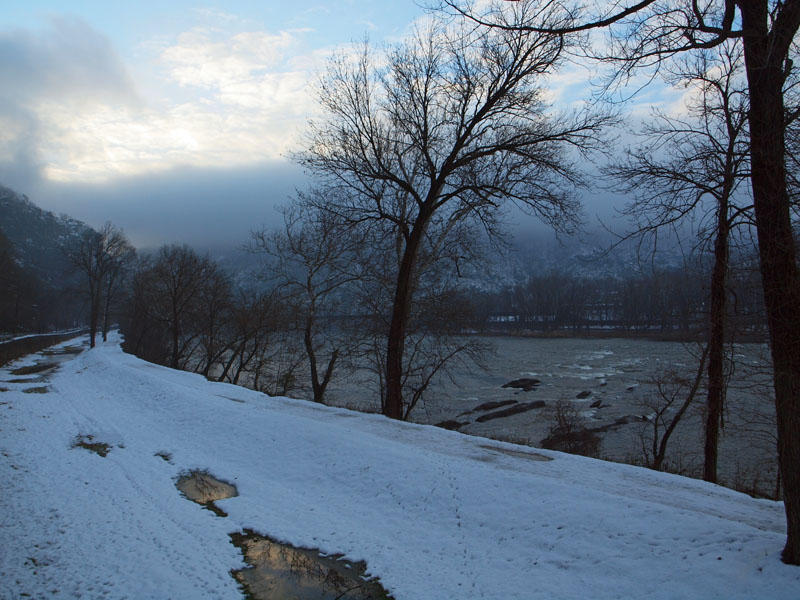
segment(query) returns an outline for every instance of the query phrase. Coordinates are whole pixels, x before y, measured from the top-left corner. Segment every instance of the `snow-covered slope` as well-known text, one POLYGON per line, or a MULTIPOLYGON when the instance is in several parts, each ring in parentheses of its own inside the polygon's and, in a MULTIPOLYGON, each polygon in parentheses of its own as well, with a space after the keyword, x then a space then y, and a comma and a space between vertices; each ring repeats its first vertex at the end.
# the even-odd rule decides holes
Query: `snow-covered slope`
POLYGON ((65 361, 45 382, 15 382, 8 368, 0 372, 0 459, 0 598, 34 597, 75 598, 242 598, 229 571, 244 566, 239 551, 229 542, 228 533, 247 527, 291 543, 364 560, 397 600, 581 598, 798 598, 800 594, 800 569, 779 562, 784 535, 783 506, 696 481, 628 466, 510 445, 451 432, 258 393, 145 363, 109 343, 65 361), (239 496, 217 503, 229 516, 220 518, 183 498, 173 486, 179 473, 200 467, 238 486, 239 496), (112 446, 107 458, 70 445, 81 434, 112 446), (24 389, 45 386, 48 393, 24 393, 24 389), (169 452, 171 463, 155 455, 169 452))

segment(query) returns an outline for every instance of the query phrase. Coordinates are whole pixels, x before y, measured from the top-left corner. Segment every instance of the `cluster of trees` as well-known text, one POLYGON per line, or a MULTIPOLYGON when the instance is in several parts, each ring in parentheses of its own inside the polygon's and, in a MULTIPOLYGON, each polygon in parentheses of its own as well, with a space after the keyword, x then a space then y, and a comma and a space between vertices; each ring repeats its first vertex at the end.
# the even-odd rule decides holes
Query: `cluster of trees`
POLYGON ((64 249, 72 265, 81 275, 85 284, 84 291, 88 312, 90 347, 95 347, 97 334, 100 330, 105 342, 113 319, 113 310, 117 305, 117 300, 129 268, 135 257, 135 250, 122 232, 110 223, 106 223, 99 231, 88 229, 76 240, 64 249))
POLYGON ((0 230, 0 332, 11 335, 22 333, 39 333, 75 327, 82 322, 82 304, 79 294, 69 286, 58 286, 45 282, 30 270, 18 265, 16 248, 0 230))
POLYGON ((195 371, 214 380, 245 384, 257 390, 272 393, 286 393, 293 388, 292 382, 296 361, 284 367, 279 359, 286 353, 286 335, 289 328, 285 307, 269 292, 235 288, 229 275, 207 256, 202 256, 187 246, 165 245, 152 255, 141 257, 131 272, 129 294, 121 321, 121 330, 125 337, 125 349, 147 360, 175 368, 195 371))
MULTIPOLYGON (((567 331, 577 335, 597 330, 642 333, 687 340, 701 338, 707 333, 709 325, 709 266, 696 262, 679 267, 656 267, 622 276, 587 277, 556 272, 531 276, 523 283, 507 287, 497 292, 474 294, 477 316, 476 329, 510 333, 567 331)), ((727 281, 727 294, 736 300, 727 307, 728 340, 737 339, 763 339, 766 335, 763 302, 757 273, 745 263, 727 281)))

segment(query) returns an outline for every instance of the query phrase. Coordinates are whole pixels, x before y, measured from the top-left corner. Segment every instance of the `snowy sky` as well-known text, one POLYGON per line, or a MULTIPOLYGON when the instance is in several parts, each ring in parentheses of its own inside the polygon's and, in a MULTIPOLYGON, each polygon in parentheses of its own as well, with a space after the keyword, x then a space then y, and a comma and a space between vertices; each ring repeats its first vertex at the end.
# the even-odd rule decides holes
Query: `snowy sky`
MULTIPOLYGON (((6 4, 0 14, 0 182, 30 196, 39 206, 99 225, 109 219, 124 228, 137 246, 177 241, 209 245, 241 242, 252 227, 275 220, 274 206, 303 184, 302 173, 286 159, 287 152, 298 149, 303 126, 316 110, 312 86, 331 51, 368 36, 373 43, 396 41, 425 10, 415 0, 346 0, 300 3, 265 1, 196 2, 191 0, 129 2, 31 0, 6 4)), ((554 77, 554 102, 583 81, 587 74, 574 69, 554 77)))

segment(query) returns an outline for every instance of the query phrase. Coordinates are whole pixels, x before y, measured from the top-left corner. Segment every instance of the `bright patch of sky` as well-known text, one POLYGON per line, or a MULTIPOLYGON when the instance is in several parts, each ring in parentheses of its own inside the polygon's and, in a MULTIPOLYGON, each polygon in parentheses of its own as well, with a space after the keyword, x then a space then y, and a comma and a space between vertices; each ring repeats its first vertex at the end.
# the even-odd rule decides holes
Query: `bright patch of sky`
POLYGON ((1 72, 8 101, 20 98, 17 115, 3 114, 4 146, 11 149, 33 135, 35 146, 27 148, 30 160, 36 160, 45 178, 52 181, 90 182, 169 169, 178 166, 212 167, 245 165, 282 156, 296 141, 297 134, 316 107, 309 88, 332 48, 369 35, 378 41, 400 34, 422 10, 412 2, 353 1, 297 5, 283 2, 227 2, 220 6, 181 1, 168 3, 40 2, 17 3, 0 16, 0 41, 6 49, 1 72), (16 92, 32 71, 39 84, 20 95, 16 92))

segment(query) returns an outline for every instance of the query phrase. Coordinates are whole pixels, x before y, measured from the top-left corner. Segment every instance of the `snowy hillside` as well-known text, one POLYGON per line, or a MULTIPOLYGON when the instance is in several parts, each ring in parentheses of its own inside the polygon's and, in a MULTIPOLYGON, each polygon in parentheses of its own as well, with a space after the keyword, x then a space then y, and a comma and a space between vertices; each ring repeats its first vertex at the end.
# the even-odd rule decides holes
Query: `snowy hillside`
POLYGON ((0 598, 142 598, 165 599, 242 598, 230 571, 245 566, 227 534, 248 528, 294 544, 362 560, 397 600, 607 598, 797 598, 800 593, 800 568, 783 565, 778 558, 784 542, 784 507, 704 483, 633 467, 512 445, 428 427, 262 394, 146 363, 121 351, 116 342, 64 356, 57 370, 27 373, 19 368, 47 358, 33 355, 0 371, 0 598), (238 496, 216 503, 228 516, 220 517, 187 500, 174 487, 178 476, 198 467, 238 486, 238 496), (73 444, 81 437, 109 445, 105 457, 73 444))

